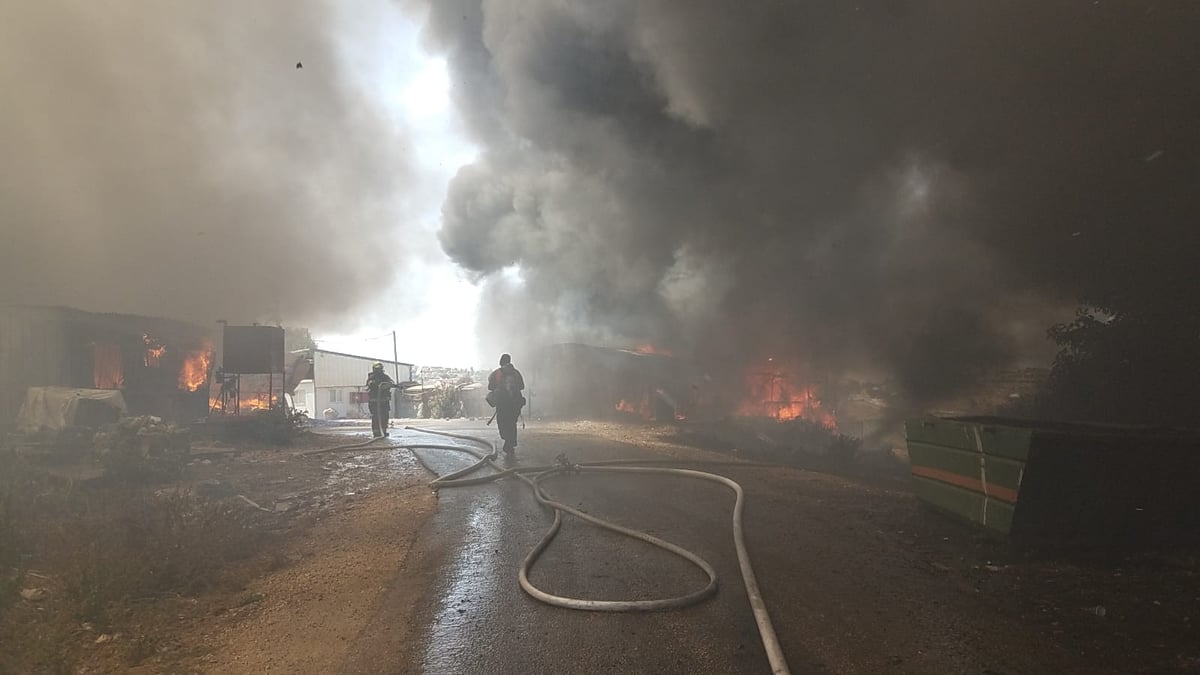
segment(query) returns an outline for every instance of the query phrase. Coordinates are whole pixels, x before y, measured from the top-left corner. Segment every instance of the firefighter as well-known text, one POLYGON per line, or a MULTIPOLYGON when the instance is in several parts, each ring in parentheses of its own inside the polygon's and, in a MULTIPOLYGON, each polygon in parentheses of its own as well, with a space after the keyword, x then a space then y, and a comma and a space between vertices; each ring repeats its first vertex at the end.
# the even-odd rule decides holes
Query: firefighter
POLYGON ((391 390, 395 383, 386 373, 381 362, 375 362, 365 384, 369 398, 368 404, 372 417, 372 424, 373 436, 376 438, 388 436, 391 390))
POLYGON ((486 400, 496 409, 497 426, 504 443, 503 449, 507 456, 513 457, 517 446, 517 431, 516 422, 526 401, 522 394, 525 385, 522 375, 512 364, 510 354, 502 354, 499 361, 500 367, 493 371, 488 378, 489 393, 486 400))

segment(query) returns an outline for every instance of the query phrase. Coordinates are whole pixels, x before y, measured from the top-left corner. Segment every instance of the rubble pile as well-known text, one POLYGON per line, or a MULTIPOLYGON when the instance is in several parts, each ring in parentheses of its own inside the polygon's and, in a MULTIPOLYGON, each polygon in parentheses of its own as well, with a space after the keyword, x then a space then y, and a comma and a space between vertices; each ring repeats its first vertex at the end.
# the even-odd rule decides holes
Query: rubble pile
POLYGON ((172 478, 178 476, 190 453, 191 434, 189 430, 164 421, 158 417, 146 415, 123 418, 119 422, 102 425, 93 437, 93 445, 98 459, 110 475, 137 478, 157 477, 162 478, 172 478))

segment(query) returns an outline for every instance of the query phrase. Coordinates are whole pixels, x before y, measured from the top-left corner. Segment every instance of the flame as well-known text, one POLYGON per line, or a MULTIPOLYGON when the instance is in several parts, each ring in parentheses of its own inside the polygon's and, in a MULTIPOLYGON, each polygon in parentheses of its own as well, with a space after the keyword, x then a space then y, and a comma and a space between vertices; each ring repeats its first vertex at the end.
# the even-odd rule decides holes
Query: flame
POLYGON ((272 401, 265 392, 250 394, 243 392, 240 402, 240 407, 242 411, 268 410, 272 408, 272 401))
MULTIPOLYGON (((255 393, 242 391, 237 411, 241 413, 272 409, 272 403, 278 403, 278 396, 268 398, 267 392, 259 392, 255 393)), ((228 412, 232 414, 235 410, 234 401, 230 399, 230 408, 227 412, 223 407, 219 395, 212 395, 209 402, 210 410, 220 413, 228 412)))
POLYGON ((98 389, 122 389, 124 385, 123 364, 123 355, 119 346, 111 344, 95 344, 93 352, 93 386, 98 389))
POLYGON ((267 388, 267 382, 257 381, 253 378, 242 379, 234 375, 223 375, 224 383, 221 377, 216 377, 209 383, 209 407, 211 412, 222 414, 244 414, 249 412, 275 409, 280 405, 282 394, 277 390, 271 393, 267 388), (222 393, 226 394, 224 403, 222 399, 222 393))
POLYGON ((816 423, 829 430, 836 430, 837 424, 836 417, 823 407, 815 386, 811 385, 799 386, 792 384, 784 374, 776 370, 748 372, 745 377, 745 396, 737 411, 738 415, 749 417, 768 417, 783 421, 800 419, 816 423))
POLYGON ((164 356, 167 347, 147 333, 143 332, 142 340, 146 348, 144 354, 144 365, 147 367, 159 367, 161 358, 164 356))
POLYGON ((185 357, 179 373, 178 383, 181 390, 189 392, 194 392, 200 389, 208 380, 209 369, 212 359, 211 344, 206 342, 201 349, 188 352, 185 357))
POLYGON ((657 347, 649 343, 642 343, 633 347, 632 351, 643 354, 652 354, 666 356, 673 356, 671 351, 657 347))
POLYGON ((637 415, 643 419, 649 421, 654 419, 654 412, 649 393, 647 390, 638 401, 634 402, 624 399, 618 400, 614 407, 618 412, 637 415))

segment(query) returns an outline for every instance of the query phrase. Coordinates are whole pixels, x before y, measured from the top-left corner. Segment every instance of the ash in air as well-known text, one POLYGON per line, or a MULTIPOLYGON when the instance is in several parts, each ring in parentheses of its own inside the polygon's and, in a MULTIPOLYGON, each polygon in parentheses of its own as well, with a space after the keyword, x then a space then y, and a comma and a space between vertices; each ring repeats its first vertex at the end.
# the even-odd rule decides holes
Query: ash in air
POLYGON ((930 401, 949 394, 982 371, 1049 355, 1044 331, 1081 299, 1126 286, 1143 292, 1198 285, 1189 258, 1200 246, 1197 230, 1200 86, 1200 4, 1018 1, 1014 3, 685 1, 457 0, 427 4, 426 37, 450 62, 456 103, 483 152, 477 162, 461 169, 448 190, 440 239, 447 253, 486 284, 480 327, 488 352, 567 339, 625 345, 646 341, 718 363, 748 364, 774 354, 824 374, 867 372, 892 376, 912 398, 930 401))
MULTIPOLYGON (((347 306, 362 310, 367 290, 387 285, 403 263, 390 257, 382 270, 370 262, 400 243, 405 190, 412 177, 402 136, 347 70, 339 50, 338 19, 329 3, 314 1, 247 3, 230 0, 97 3, 83 0, 6 3, 0 27, 0 195, 0 302, 55 305, 173 317, 205 323, 218 319, 288 321, 316 327, 333 315, 345 321, 347 306)), ((323 325, 344 329, 346 324, 326 321, 323 325)))

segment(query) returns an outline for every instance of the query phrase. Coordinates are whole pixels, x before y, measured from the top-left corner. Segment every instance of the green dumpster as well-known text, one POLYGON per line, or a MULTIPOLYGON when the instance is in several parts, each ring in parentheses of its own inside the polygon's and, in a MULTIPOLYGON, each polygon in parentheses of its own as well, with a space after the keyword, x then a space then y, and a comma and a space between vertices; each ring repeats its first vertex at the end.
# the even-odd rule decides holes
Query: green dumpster
POLYGON ((1200 507, 1194 497, 1200 485, 1200 436, 1193 432, 1149 428, 1051 422, 988 417, 922 418, 905 423, 914 492, 922 502, 997 534, 1024 541, 1057 544, 1092 543, 1117 546, 1152 545, 1195 540, 1200 532, 1200 507))

